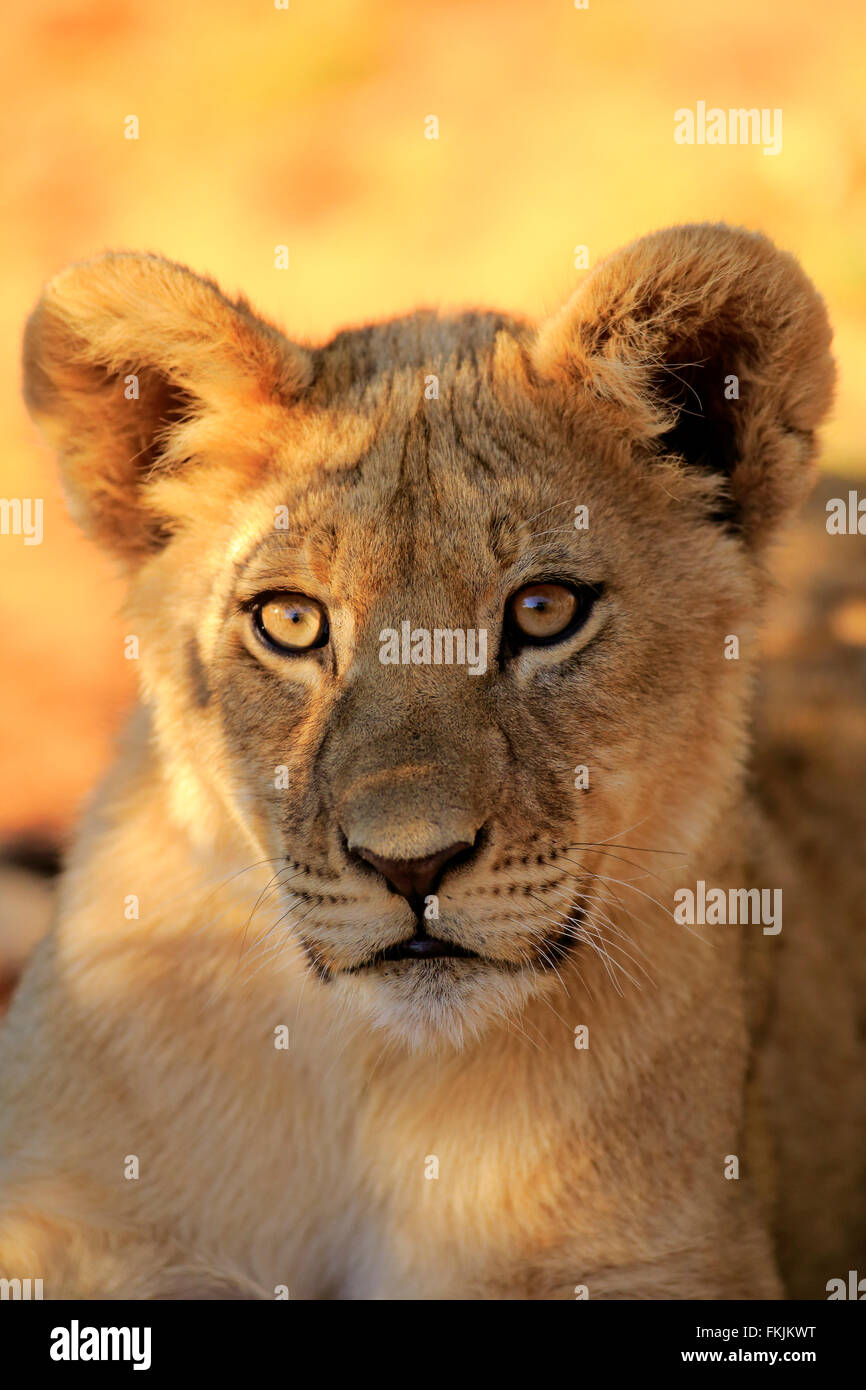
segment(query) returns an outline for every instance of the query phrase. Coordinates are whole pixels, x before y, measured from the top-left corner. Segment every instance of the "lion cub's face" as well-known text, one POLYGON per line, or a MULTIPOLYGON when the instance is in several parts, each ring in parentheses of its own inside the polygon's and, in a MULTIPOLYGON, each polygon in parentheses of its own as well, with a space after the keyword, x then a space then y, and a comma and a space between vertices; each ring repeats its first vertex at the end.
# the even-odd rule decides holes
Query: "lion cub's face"
MULTIPOLYGON (((623 845, 684 852, 701 844, 738 783, 761 514, 775 515, 799 491, 813 400, 753 397, 748 410, 725 407, 724 377, 759 375, 736 284, 748 272, 772 285, 783 269, 813 331, 818 301, 789 262, 746 234, 694 229, 687 245, 658 247, 609 270, 603 312, 572 309, 539 332, 492 315, 422 316, 339 337, 322 350, 297 349, 204 283, 166 263, 119 257, 61 276, 30 323, 28 385, 32 407, 65 449, 72 504, 135 568, 129 610, 140 633, 145 691, 176 792, 175 811, 199 843, 219 836, 217 805, 230 813, 240 858, 272 860, 285 914, 276 929, 300 944, 321 984, 415 1046, 462 1036, 540 991, 554 991, 577 954, 607 941, 612 969, 628 970, 605 929, 633 871, 622 867, 623 845), (642 276, 669 277, 671 254, 690 252, 685 281, 711 253, 731 255, 737 238, 729 325, 716 305, 707 342, 703 431, 659 368, 659 343, 639 340, 637 302, 616 303, 642 276), (150 301, 140 309, 159 343, 185 309, 194 315, 166 348, 107 346, 119 286, 145 274, 150 301), (105 420, 81 423, 97 389, 105 420), (755 470, 755 447, 773 456, 773 470, 755 470), (131 374, 140 395, 118 399, 131 374)), ((696 362, 695 323, 676 336, 686 310, 657 332, 672 362, 696 362)))
POLYGON ((416 383, 421 367, 386 375, 383 404, 358 430, 355 457, 333 466, 326 455, 328 437, 349 427, 346 419, 316 420, 301 470, 297 443, 262 490, 231 509, 234 524, 212 536, 212 520, 187 538, 189 565, 165 555, 154 600, 166 621, 164 594, 196 570, 209 576, 172 638, 185 725, 213 731, 233 806, 260 858, 285 859, 283 931, 296 935, 321 976, 393 1027, 452 1033, 557 982, 570 953, 581 948, 586 913, 600 921, 617 884, 589 877, 592 870, 626 880, 635 871, 605 860, 604 841, 683 850, 701 834, 738 757, 740 673, 723 659, 726 631, 748 632, 743 583, 726 536, 600 455, 590 434, 570 445, 555 421, 513 404, 507 417, 496 394, 495 364, 478 356, 453 372, 439 371, 439 400, 425 400, 416 383))

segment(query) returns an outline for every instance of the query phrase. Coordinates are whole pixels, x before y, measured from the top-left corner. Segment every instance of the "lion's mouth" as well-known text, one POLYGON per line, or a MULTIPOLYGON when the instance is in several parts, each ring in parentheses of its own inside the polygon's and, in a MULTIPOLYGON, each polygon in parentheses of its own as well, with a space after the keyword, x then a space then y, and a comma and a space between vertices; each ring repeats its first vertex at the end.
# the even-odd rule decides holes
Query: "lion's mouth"
POLYGON ((422 960, 443 957, 479 958, 477 954, 455 942, 445 940, 431 936, 423 931, 417 931, 411 938, 385 949, 381 954, 382 961, 397 960, 422 960))
POLYGON ((383 949, 356 965, 344 968, 343 973, 351 974, 399 962, 423 963, 427 961, 445 959, 461 959, 475 961, 512 972, 522 970, 531 964, 535 969, 544 971, 556 968, 575 944, 576 936, 574 928, 583 917, 583 910, 578 906, 569 926, 545 939, 529 959, 517 961, 487 956, 463 946, 456 942, 432 936, 419 924, 412 936, 383 949))
POLYGON ((417 929, 411 937, 387 947, 354 968, 355 970, 368 969, 392 962, 404 961, 421 962, 433 959, 452 958, 482 960, 479 954, 457 943, 432 936, 422 929, 417 929))

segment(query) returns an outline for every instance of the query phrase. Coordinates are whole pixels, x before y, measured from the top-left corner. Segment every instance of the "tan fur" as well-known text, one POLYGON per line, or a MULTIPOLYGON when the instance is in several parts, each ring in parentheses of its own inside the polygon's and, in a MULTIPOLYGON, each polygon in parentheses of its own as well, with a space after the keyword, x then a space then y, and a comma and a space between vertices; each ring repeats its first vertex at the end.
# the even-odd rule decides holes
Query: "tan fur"
MULTIPOLYGON (((824 307, 795 262, 752 233, 699 225, 650 235, 600 266, 560 314, 539 328, 497 315, 416 316, 340 335, 322 349, 295 346, 204 280, 154 257, 112 256, 68 270, 49 285, 27 328, 24 387, 33 413, 58 449, 74 514, 130 571, 127 630, 139 635, 142 702, 69 859, 56 926, 29 967, 0 1036, 0 1273, 43 1278, 47 1297, 270 1297, 285 1284, 293 1297, 501 1298, 680 1298, 818 1297, 863 1256, 862 1123, 854 922, 864 889, 850 791, 823 796, 808 848, 796 832, 799 790, 768 747, 749 759, 750 706, 768 546, 781 519, 804 497, 834 377, 824 307), (414 929, 410 906, 348 852, 360 845, 392 858, 421 857, 481 834, 474 858, 442 878, 437 933, 484 957, 355 968, 414 929), (522 582, 552 574, 605 586, 587 627, 563 644, 496 659, 504 602, 522 582), (244 603, 273 588, 319 597, 332 615, 330 647, 289 661, 256 644, 244 603), (784 928, 676 925, 672 892, 699 879, 713 886, 784 888, 784 928), (414 626, 489 629, 489 670, 381 664, 378 634, 408 618, 414 626), (573 915, 572 938, 550 964, 555 940, 573 915), (589 507, 589 530, 573 528, 576 505, 589 507), (590 768, 590 790, 574 788, 576 766, 590 768), (728 635, 739 636, 740 660, 724 659, 728 635), (139 1157, 139 1180, 124 1179, 126 1156, 139 1157), (576 1026, 589 1027, 589 1050, 574 1047, 576 1026), (273 1046, 278 1026, 289 1027, 289 1051, 273 1046), (772 787, 790 785, 782 818, 772 787)), ((840 755, 831 771, 842 789, 858 772, 840 755)))

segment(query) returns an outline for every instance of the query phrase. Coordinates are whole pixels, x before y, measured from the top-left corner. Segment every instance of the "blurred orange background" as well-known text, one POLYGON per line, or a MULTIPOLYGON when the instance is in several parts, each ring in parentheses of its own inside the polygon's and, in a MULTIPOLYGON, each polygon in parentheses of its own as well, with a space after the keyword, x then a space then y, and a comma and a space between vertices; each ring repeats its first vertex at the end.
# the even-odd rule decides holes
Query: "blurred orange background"
POLYGON ((551 311, 586 275, 574 266, 574 246, 587 245, 591 265, 618 245, 659 225, 688 220, 725 220, 761 229, 797 254, 828 299, 842 374, 837 409, 826 435, 825 462, 837 471, 860 471, 866 406, 859 384, 866 374, 866 132, 863 117, 866 11, 861 3, 732 0, 720 7, 680 0, 592 0, 584 11, 568 0, 440 0, 431 6, 388 0, 291 0, 284 11, 268 0, 36 0, 4 18, 1 126, 7 211, 0 227, 3 449, 0 459, 0 496, 45 498, 44 544, 0 535, 0 638, 4 675, 0 697, 0 832, 63 830, 110 754, 113 736, 132 691, 132 663, 123 661, 120 588, 107 561, 76 533, 64 513, 54 465, 20 404, 18 353, 22 324, 45 279, 67 263, 110 247, 155 250, 213 276, 298 337, 325 337, 344 325, 428 305, 480 303, 533 316, 551 311), (783 150, 770 158, 757 146, 680 146, 673 141, 674 111, 702 100, 709 106, 783 109, 783 150), (289 246, 289 269, 273 266, 277 244, 289 246), (123 138, 128 115, 139 117, 139 139, 123 138), (439 140, 425 139, 425 118, 438 117, 439 140))

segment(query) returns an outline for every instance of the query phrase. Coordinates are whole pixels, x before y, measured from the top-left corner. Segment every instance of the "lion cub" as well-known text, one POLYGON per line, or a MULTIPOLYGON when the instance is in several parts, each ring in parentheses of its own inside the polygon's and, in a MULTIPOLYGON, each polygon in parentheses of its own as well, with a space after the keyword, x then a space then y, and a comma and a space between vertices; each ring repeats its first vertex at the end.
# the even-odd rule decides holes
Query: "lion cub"
MULTIPOLYGON (((301 346, 185 268, 149 255, 114 254, 68 269, 49 284, 27 327, 23 365, 29 409, 58 453, 74 516, 129 572, 126 629, 140 641, 141 704, 68 859, 56 924, 28 967, 0 1037, 0 1274, 43 1279, 45 1297, 626 1298, 815 1298, 863 1257, 861 1053, 857 1051, 857 979, 864 967, 852 930, 864 887, 850 814, 809 813, 826 767, 807 768, 784 811, 768 811, 774 761, 749 752, 750 703, 769 542, 810 486, 818 426, 832 399, 830 332, 822 302, 793 259, 756 234, 701 224, 651 234, 600 265, 558 315, 538 326, 493 313, 414 316, 339 334, 324 347, 301 346)), ((851 786, 859 771, 840 755, 831 774, 851 786)))

